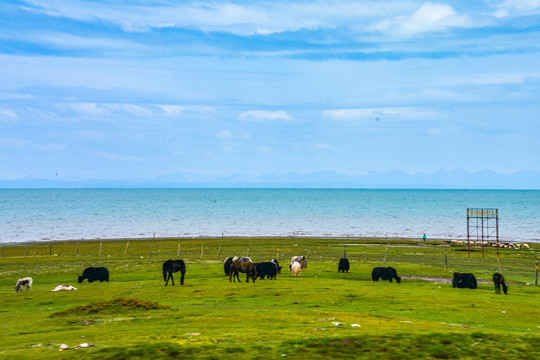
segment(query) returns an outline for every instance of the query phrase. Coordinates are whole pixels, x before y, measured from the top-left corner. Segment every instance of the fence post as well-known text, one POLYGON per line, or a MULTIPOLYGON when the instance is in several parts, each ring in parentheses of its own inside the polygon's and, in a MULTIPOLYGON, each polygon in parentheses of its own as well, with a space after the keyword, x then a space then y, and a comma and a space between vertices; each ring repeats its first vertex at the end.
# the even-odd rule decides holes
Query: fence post
POLYGON ((76 256, 79 256, 79 242, 77 242, 76 252, 76 256))
POLYGON ((535 266, 535 286, 538 286, 538 272, 539 268, 538 261, 536 261, 535 266))
POLYGON ((249 257, 250 251, 250 249, 247 249, 247 257, 249 257))
POLYGON ((201 251, 200 260, 204 259, 203 258, 204 250, 204 245, 201 246, 201 251))
POLYGON ((5 244, 3 244, 2 251, 2 258, 4 258, 5 254, 5 244))
POLYGON ((386 263, 387 259, 388 248, 388 244, 386 244, 386 247, 384 259, 384 263, 386 263))
POLYGON ((178 260, 180 256, 180 252, 181 246, 182 245, 178 244, 177 254, 177 258, 178 260))
POLYGON ((365 259, 365 256, 367 245, 365 242, 364 247, 364 248, 362 256, 362 261, 366 260, 365 259))
POLYGON ((279 260, 279 248, 277 248, 276 260, 279 260))
POLYGON ((152 250, 153 244, 151 244, 150 247, 149 258, 151 258, 152 254, 152 250))
POLYGON ((99 256, 103 255, 102 254, 102 242, 100 242, 99 252, 99 256))
POLYGON ((25 245, 24 255, 26 258, 27 254, 27 245, 25 245))
POLYGON ((342 257, 346 258, 347 245, 345 245, 344 254, 344 256, 342 257))
POLYGON ((445 246, 444 253, 444 258, 445 266, 445 270, 447 270, 447 249, 445 246))
POLYGON ((50 245, 49 248, 49 255, 52 256, 52 242, 48 245, 50 245))
POLYGON ((306 259, 307 261, 309 259, 309 255, 310 253, 311 247, 309 247, 307 252, 306 259))
POLYGON ((218 250, 216 260, 219 260, 220 252, 222 244, 220 244, 218 250))
POLYGON ((127 255, 129 243, 129 239, 126 244, 125 253, 124 251, 124 256, 128 256, 127 255))

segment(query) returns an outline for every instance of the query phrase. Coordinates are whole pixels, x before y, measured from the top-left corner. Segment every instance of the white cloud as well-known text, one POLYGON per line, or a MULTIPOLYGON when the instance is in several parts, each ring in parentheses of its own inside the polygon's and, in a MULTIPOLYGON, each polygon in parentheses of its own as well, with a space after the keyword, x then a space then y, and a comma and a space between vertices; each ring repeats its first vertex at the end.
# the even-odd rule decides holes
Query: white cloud
POLYGON ((152 115, 152 110, 148 108, 142 106, 131 104, 118 104, 96 103, 73 103, 67 104, 67 108, 68 108, 80 114, 86 115, 97 116, 108 116, 117 113, 123 113, 136 116, 145 116, 152 115))
POLYGON ((438 113, 433 110, 425 108, 401 107, 391 107, 387 108, 368 108, 344 109, 324 110, 322 115, 333 120, 373 120, 377 121, 400 120, 421 120, 435 117, 438 113))
POLYGON ((1 109, 0 107, 0 121, 3 122, 13 122, 17 121, 19 117, 18 116, 14 111, 7 109, 1 109))
POLYGON ((182 27, 195 27, 207 31, 221 31, 239 34, 267 34, 286 31, 295 31, 300 29, 335 28, 339 26, 358 23, 362 20, 371 17, 391 16, 409 9, 415 4, 411 1, 386 1, 382 4, 378 1, 362 1, 344 0, 340 1, 328 0, 294 2, 288 1, 268 1, 250 2, 243 4, 233 2, 193 1, 153 5, 127 5, 123 3, 103 3, 87 1, 39 0, 26 0, 29 5, 26 10, 40 12, 52 16, 65 17, 82 21, 92 21, 99 20, 117 25, 126 31, 146 31, 151 28, 182 27))
POLYGON ((465 15, 459 15, 450 5, 425 2, 412 13, 406 14, 401 14, 392 18, 384 19, 375 23, 368 28, 368 30, 375 31, 390 32, 395 34, 408 36, 426 32, 439 32, 451 27, 473 27, 472 21, 465 15))
POLYGON ((498 2, 494 5, 497 10, 492 15, 498 18, 501 18, 513 15, 534 15, 540 13, 540 0, 505 0, 498 2))
POLYGON ((158 108, 162 110, 166 116, 171 116, 180 115, 184 114, 188 112, 197 113, 215 113, 216 109, 210 106, 205 106, 195 105, 191 106, 183 105, 158 105, 158 108))
POLYGON ((316 147, 319 149, 323 149, 324 150, 330 148, 330 146, 326 144, 322 143, 318 143, 317 145, 316 143, 316 147))
POLYGON ((268 121, 285 120, 287 121, 292 120, 292 117, 284 111, 248 111, 239 115, 239 119, 243 121, 268 121))

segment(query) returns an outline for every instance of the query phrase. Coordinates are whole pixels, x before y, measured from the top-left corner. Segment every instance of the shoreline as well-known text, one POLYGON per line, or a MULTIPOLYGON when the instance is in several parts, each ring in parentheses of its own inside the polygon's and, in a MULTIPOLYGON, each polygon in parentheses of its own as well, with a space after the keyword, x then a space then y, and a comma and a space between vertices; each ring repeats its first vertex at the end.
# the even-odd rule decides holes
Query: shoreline
MULTIPOLYGON (((141 242, 155 241, 159 242, 164 241, 190 241, 194 240, 209 241, 223 240, 224 241, 248 239, 259 240, 292 240, 296 239, 301 240, 314 239, 344 241, 366 242, 370 245, 379 244, 395 243, 408 244, 412 243, 430 245, 444 245, 451 246, 453 241, 463 242, 463 244, 456 244, 460 246, 467 246, 467 240, 458 238, 429 238, 425 241, 421 238, 399 237, 356 236, 338 237, 340 236, 292 236, 267 235, 249 236, 241 235, 215 236, 202 235, 198 236, 177 236, 155 237, 134 237, 74 239, 52 240, 54 239, 5 242, 1 242, 2 246, 40 245, 45 244, 73 243, 84 242, 88 243, 107 242, 122 242, 126 241, 141 242)), ((540 241, 519 241, 511 240, 503 241, 499 240, 499 244, 508 243, 512 244, 525 243, 529 243, 538 244, 540 241)), ((359 246, 364 243, 343 243, 339 245, 354 246, 359 246)), ((489 247, 489 243, 496 241, 490 240, 484 240, 485 247, 489 247)), ((477 243, 478 241, 470 239, 470 244, 477 243)))

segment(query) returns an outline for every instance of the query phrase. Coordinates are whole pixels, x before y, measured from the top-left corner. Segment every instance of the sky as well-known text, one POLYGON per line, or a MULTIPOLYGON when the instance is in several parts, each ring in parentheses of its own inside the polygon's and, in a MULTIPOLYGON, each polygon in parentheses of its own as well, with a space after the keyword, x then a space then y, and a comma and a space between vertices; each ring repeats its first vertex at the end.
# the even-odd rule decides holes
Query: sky
POLYGON ((463 169, 472 173, 486 168, 503 174, 540 168, 540 0, 448 1, 302 1, 113 0, 109 1, 53 0, 0 0, 0 179, 16 179, 28 176, 50 179, 110 179, 151 178, 183 171, 205 175, 307 173, 327 170, 349 175, 397 169, 410 173, 463 169))

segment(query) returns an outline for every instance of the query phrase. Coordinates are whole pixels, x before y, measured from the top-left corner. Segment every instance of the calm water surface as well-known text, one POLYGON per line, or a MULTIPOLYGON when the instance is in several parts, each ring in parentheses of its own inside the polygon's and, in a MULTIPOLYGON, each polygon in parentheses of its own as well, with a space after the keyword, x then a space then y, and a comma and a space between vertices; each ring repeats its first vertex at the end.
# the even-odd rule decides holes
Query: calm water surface
POLYGON ((230 235, 247 236, 278 235, 360 237, 369 236, 419 238, 425 233, 429 238, 466 238, 467 230, 466 211, 467 207, 499 208, 500 240, 540 242, 540 191, 486 190, 361 190, 327 189, 60 189, 18 190, 0 190, 0 242, 110 238, 132 238, 157 236, 161 237, 212 236, 230 235))

